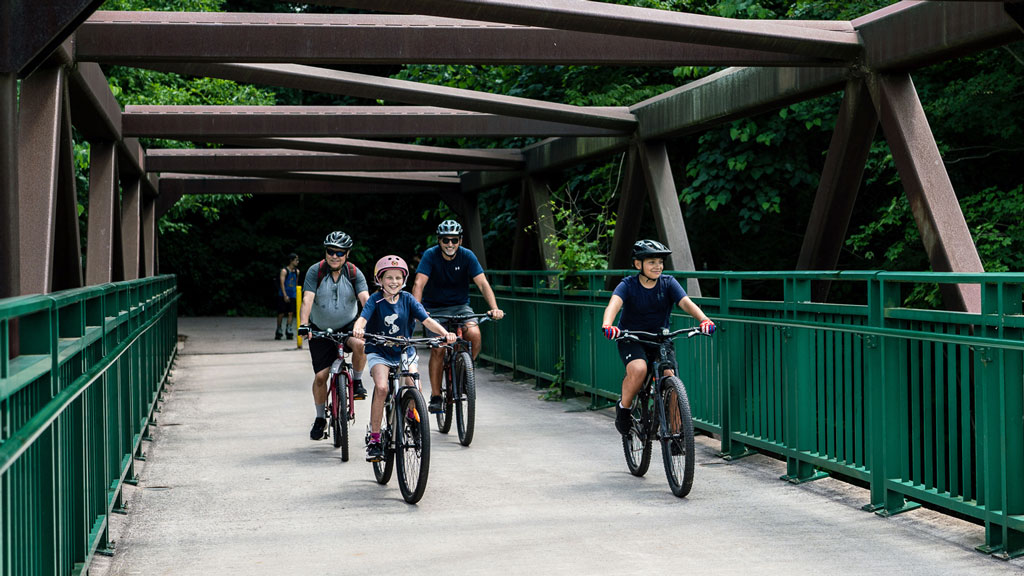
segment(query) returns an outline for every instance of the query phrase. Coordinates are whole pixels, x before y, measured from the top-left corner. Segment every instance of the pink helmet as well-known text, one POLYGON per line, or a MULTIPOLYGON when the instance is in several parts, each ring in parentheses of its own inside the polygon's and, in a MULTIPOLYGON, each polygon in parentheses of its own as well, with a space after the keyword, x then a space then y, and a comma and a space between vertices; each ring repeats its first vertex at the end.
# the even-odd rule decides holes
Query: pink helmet
POLYGON ((388 255, 378 260, 374 269, 374 277, 377 284, 381 285, 381 277, 386 270, 394 269, 402 271, 404 278, 408 278, 409 272, 407 264, 401 257, 394 255, 388 255))

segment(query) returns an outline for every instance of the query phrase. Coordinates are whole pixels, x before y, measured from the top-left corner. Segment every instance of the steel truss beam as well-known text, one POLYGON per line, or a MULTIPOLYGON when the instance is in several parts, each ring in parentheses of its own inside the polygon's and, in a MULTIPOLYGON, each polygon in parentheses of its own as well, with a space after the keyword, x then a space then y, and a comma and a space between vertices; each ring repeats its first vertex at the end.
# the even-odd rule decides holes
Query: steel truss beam
POLYGON ((123 190, 120 225, 122 238, 123 270, 123 280, 134 280, 144 276, 139 274, 142 269, 143 221, 142 206, 143 202, 140 178, 121 179, 121 186, 123 190))
POLYGON ((103 0, 69 0, 42 2, 35 0, 4 0, 0 5, 0 74, 18 74, 25 77, 44 61, 80 24, 102 4, 103 0))
POLYGON ((90 148, 90 174, 89 195, 88 238, 86 249, 86 267, 85 280, 87 285, 101 284, 123 279, 123 264, 121 226, 122 220, 118 190, 116 151, 113 142, 92 142, 90 148))
MULTIPOLYGON (((290 63, 330 66, 353 64, 494 64, 676 66, 683 64, 713 66, 751 65, 770 66, 816 66, 843 65, 840 61, 813 54, 804 56, 780 52, 711 46, 686 42, 617 37, 602 34, 419 16, 290 14, 179 13, 165 12, 97 12, 76 31, 76 56, 77 60, 134 65, 161 62, 235 62, 290 63)), ((835 23, 842 28, 850 29, 849 23, 835 23)))
POLYGON ((7 215, 0 229, 0 299, 20 295, 20 267, 19 210, 18 145, 18 83, 15 73, 0 73, 0 213, 7 215))
POLYGON ((626 133, 622 131, 545 121, 524 119, 431 107, 347 106, 128 106, 121 117, 124 135, 175 139, 204 138, 297 136, 324 137, 342 135, 361 138, 475 137, 518 137, 567 135, 584 136, 601 136, 626 133))
POLYGON ((189 64, 158 65, 153 68, 196 76, 223 78, 243 83, 269 85, 323 93, 337 94, 409 104, 438 107, 602 128, 621 131, 632 131, 636 125, 636 119, 626 107, 612 108, 590 108, 428 84, 292 64, 189 64))
POLYGON ((578 0, 316 0, 318 4, 392 12, 475 19, 528 26, 536 26, 637 38, 690 42, 707 45, 773 51, 850 61, 861 54, 861 46, 856 34, 761 20, 741 20, 578 0))
POLYGON ((452 162, 429 160, 416 160, 347 154, 332 154, 281 149, 151 149, 146 156, 146 163, 150 171, 203 174, 242 175, 266 175, 270 173, 289 172, 387 171, 446 171, 495 170, 493 166, 463 162, 452 162))

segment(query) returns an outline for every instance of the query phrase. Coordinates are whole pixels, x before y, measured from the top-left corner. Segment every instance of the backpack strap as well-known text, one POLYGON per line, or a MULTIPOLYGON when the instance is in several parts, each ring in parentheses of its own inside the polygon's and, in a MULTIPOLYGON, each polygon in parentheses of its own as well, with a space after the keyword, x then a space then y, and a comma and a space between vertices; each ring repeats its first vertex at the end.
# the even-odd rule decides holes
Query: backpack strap
MULTIPOLYGON (((318 265, 317 282, 317 289, 319 287, 325 277, 330 273, 330 269, 326 264, 325 260, 321 260, 318 265)), ((357 270, 354 264, 350 262, 346 262, 345 266, 348 278, 354 290, 357 278, 357 270)))

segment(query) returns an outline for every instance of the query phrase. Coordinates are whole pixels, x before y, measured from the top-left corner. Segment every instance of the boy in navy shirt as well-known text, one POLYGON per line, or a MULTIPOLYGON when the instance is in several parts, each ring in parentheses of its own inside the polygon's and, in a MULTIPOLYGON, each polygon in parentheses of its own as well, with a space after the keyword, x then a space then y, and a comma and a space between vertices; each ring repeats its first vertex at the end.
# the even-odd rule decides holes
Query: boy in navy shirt
MULTIPOLYGON (((639 240, 634 245, 632 255, 634 267, 640 271, 637 275, 624 278, 614 290, 603 316, 602 329, 608 339, 616 339, 622 330, 632 330, 656 333, 668 328, 672 309, 677 306, 699 321, 701 331, 706 334, 714 333, 715 325, 687 295, 677 280, 669 276, 663 276, 664 260, 671 252, 665 245, 653 240, 639 240), (612 325, 620 309, 622 313, 618 326, 612 325)), ((656 357, 659 349, 631 340, 619 340, 617 344, 620 356, 626 368, 625 376, 622 384, 622 396, 616 410, 616 429, 623 435, 628 434, 631 426, 631 403, 644 384, 648 363, 656 357)))
MULTIPOLYGON (((352 329, 353 337, 362 339, 366 332, 395 337, 408 337, 412 335, 416 319, 451 343, 455 341, 455 334, 447 332, 439 323, 429 317, 422 305, 408 292, 403 291, 409 271, 406 262, 398 256, 389 255, 380 259, 375 266, 374 277, 380 290, 369 297, 360 316, 355 322, 352 329)), ((368 367, 375 386, 371 408, 371 431, 366 450, 366 461, 376 462, 382 460, 383 452, 380 437, 381 424, 388 387, 387 379, 390 367, 400 365, 404 350, 396 347, 389 347, 366 343, 365 347, 368 367)))

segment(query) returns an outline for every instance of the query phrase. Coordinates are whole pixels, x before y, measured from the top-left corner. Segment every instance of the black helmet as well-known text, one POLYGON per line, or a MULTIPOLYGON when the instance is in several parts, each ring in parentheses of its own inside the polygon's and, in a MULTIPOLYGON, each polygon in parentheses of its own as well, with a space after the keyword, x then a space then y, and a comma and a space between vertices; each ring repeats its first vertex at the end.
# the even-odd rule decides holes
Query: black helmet
POLYGON ((663 257, 670 255, 672 253, 670 249, 663 244, 657 241, 648 239, 643 239, 634 243, 632 253, 632 260, 642 260, 646 258, 663 257))
POLYGON ((333 247, 346 250, 352 248, 353 242, 350 236, 341 231, 334 231, 327 235, 323 243, 324 247, 333 247))
POLYGON ((463 232, 463 228, 458 222, 449 219, 444 221, 438 225, 436 232, 436 236, 461 236, 463 232))

